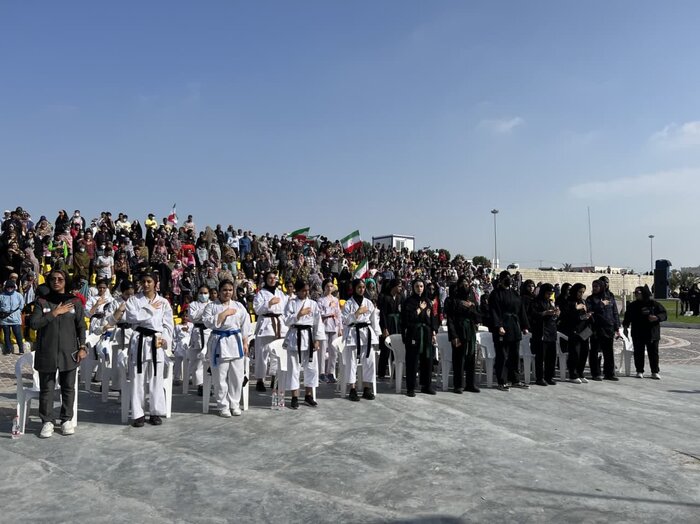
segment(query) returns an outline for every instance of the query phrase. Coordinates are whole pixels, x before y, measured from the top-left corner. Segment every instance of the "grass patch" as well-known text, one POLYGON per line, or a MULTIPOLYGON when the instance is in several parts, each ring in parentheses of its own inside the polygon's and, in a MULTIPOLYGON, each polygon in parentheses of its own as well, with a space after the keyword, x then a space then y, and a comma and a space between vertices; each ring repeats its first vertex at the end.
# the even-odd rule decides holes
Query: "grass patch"
POLYGON ((680 313, 680 303, 676 300, 669 299, 665 300, 659 300, 660 303, 666 308, 668 316, 668 322, 684 323, 693 324, 700 324, 700 316, 693 317, 677 316, 676 312, 680 313))

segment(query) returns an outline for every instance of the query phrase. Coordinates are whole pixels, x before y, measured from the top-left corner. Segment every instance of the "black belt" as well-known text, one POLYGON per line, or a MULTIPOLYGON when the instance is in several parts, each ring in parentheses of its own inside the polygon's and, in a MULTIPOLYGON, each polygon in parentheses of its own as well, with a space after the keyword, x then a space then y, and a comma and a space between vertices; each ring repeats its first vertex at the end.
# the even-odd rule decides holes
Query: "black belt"
MULTIPOLYGON (((365 322, 357 322, 350 325, 350 326, 355 328, 356 340, 357 354, 358 362, 360 361, 361 357, 360 351, 361 347, 360 329, 365 328, 369 328, 370 324, 365 322)), ((371 350, 372 340, 371 329, 368 329, 367 333, 368 341, 366 354, 366 358, 369 358, 371 350)))
POLYGON ((97 319, 101 319, 105 317, 105 313, 103 312, 97 312, 90 317, 91 319, 95 318, 97 319))
POLYGON ((282 315, 273 313, 267 313, 262 315, 263 317, 272 319, 273 328, 275 332, 275 336, 279 339, 281 336, 281 324, 279 318, 282 315))
POLYGON ((125 339, 126 335, 125 332, 130 326, 130 324, 125 322, 119 322, 121 323, 117 323, 116 327, 121 331, 122 338, 121 339, 121 345, 120 350, 123 350, 125 346, 125 339))
POLYGON ((299 363, 301 363, 301 353, 302 331, 308 331, 309 335, 309 362, 313 361, 314 342, 312 326, 308 325, 296 325, 292 326, 297 330, 296 336, 297 340, 297 350, 299 363))
POLYGON ((195 323, 194 326, 197 329, 199 329, 200 335, 201 344, 201 348, 199 349, 204 349, 205 347, 205 341, 204 343, 205 336, 204 331, 207 327, 202 323, 195 323))
POLYGON ((140 327, 136 327, 135 329, 139 334, 137 361, 137 373, 142 374, 142 353, 144 337, 149 337, 152 339, 151 344, 152 360, 153 362, 154 378, 157 374, 157 359, 156 336, 157 332, 148 328, 140 327))

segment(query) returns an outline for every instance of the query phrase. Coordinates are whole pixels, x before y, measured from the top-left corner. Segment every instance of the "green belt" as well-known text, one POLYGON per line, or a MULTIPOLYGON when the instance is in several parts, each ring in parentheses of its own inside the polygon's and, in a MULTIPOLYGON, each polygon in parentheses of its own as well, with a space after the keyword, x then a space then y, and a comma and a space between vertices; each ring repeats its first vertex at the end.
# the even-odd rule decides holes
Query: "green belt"
MULTIPOLYGON (((433 330, 428 326, 422 323, 415 326, 414 331, 414 335, 416 331, 420 331, 419 341, 419 354, 424 354, 422 353, 428 352, 428 348, 426 348, 424 344, 424 340, 423 331, 427 329, 430 333, 433 330)), ((429 346, 430 348, 433 346, 429 346)))
POLYGON ((394 326, 394 331, 391 331, 391 329, 389 329, 390 333, 400 333, 400 318, 401 314, 399 313, 394 313, 386 315, 389 321, 390 321, 389 324, 394 326))
POLYGON ((464 330, 465 342, 470 343, 472 348, 476 346, 476 331, 473 324, 469 319, 466 318, 462 320, 462 325, 464 330))

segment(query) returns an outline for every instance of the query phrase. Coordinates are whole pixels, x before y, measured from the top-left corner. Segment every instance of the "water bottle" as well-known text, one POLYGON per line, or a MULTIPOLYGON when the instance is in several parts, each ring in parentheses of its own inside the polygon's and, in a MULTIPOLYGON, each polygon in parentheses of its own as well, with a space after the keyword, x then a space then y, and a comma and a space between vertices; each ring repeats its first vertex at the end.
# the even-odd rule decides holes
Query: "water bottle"
POLYGON ((272 394, 272 399, 271 410, 276 412, 279 408, 278 399, 278 395, 277 391, 273 391, 272 394))
POLYGON ((15 416, 13 420, 11 436, 12 439, 17 439, 21 437, 21 430, 19 422, 19 417, 15 416))
POLYGON ((278 392, 278 397, 277 410, 280 411, 284 409, 285 405, 285 399, 284 394, 279 394, 278 392))

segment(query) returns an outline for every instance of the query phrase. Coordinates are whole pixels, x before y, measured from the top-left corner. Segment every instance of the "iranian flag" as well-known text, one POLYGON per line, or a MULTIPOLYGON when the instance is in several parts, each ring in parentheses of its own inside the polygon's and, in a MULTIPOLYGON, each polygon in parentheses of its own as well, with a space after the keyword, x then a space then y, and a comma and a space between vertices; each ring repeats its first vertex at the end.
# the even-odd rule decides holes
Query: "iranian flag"
POLYGON ((364 259, 357 267, 353 275, 355 279, 364 279, 369 277, 368 259, 364 259))
POLYGON ((341 242, 343 249, 347 252, 352 253, 356 249, 360 247, 362 243, 360 236, 359 230, 355 230, 347 236, 342 239, 341 242))
POLYGON ((289 236, 294 239, 299 238, 302 240, 305 240, 308 233, 310 231, 310 227, 306 227, 304 228, 298 229, 289 233, 289 236))
POLYGON ((176 213, 176 204, 173 204, 172 210, 170 214, 168 215, 167 219, 168 223, 172 224, 173 225, 177 225, 178 221, 176 213))

